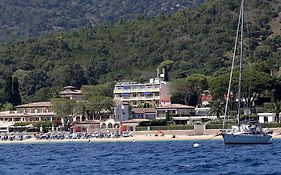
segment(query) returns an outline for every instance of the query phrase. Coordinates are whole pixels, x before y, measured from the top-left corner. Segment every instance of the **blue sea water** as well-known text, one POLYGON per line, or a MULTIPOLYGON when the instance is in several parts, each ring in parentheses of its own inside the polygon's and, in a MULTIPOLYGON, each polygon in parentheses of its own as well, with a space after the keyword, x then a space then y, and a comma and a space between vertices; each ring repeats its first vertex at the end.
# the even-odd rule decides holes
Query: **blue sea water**
POLYGON ((0 175, 4 175, 8 174, 15 175, 21 175, 25 174, 30 175, 52 175, 103 174, 107 175, 118 174, 132 175, 137 174, 157 175, 162 174, 237 174, 281 174, 281 140, 274 140, 273 144, 263 145, 224 145, 221 140, 211 140, 207 141, 171 141, 149 142, 119 142, 97 143, 55 143, 33 144, 0 144, 0 175), (195 148, 192 145, 199 142, 200 146, 195 148))

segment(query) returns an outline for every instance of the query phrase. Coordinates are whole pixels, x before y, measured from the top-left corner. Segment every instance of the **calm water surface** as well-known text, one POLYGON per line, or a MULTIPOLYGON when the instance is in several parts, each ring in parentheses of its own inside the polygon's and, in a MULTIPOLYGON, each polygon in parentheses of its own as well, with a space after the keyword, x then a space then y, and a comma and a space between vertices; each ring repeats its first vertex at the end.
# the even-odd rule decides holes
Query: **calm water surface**
POLYGON ((128 175, 139 174, 155 175, 162 174, 255 174, 281 174, 281 140, 274 140, 273 144, 265 145, 224 145, 221 140, 213 140, 209 141, 174 141, 146 142, 88 143, 58 143, 36 144, 6 144, 0 145, 0 175, 10 174, 13 175, 34 174, 47 175, 58 175, 97 174, 124 174, 128 175), (192 145, 197 142, 201 145, 194 149, 192 145))

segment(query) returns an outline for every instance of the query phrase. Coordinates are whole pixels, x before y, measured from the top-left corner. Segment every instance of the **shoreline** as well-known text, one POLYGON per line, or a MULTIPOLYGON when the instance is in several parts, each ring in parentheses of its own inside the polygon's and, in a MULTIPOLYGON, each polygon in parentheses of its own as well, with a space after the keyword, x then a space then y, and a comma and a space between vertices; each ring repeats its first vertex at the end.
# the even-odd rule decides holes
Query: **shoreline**
POLYGON ((61 143, 82 142, 88 142, 92 143, 97 142, 135 142, 156 141, 180 141, 205 140, 222 140, 222 136, 212 135, 203 135, 191 136, 175 135, 175 138, 173 138, 173 135, 156 136, 152 135, 134 135, 136 136, 129 137, 109 138, 99 138, 79 139, 69 139, 55 140, 57 139, 50 140, 52 139, 46 140, 39 140, 35 138, 28 139, 24 140, 4 141, 0 141, 0 144, 4 144, 21 143, 25 144, 42 143, 61 143))
MULTIPOLYGON (((112 142, 132 142, 161 141, 197 141, 218 140, 222 140, 222 136, 212 135, 201 135, 191 136, 175 135, 175 138, 173 138, 173 135, 156 136, 152 135, 136 135, 132 137, 107 138, 100 138, 80 139, 72 139, 52 140, 39 140, 35 138, 28 139, 24 140, 4 141, 0 141, 0 144, 26 144, 55 143, 87 143, 112 142)), ((273 135, 272 139, 280 139, 281 135, 273 135)))

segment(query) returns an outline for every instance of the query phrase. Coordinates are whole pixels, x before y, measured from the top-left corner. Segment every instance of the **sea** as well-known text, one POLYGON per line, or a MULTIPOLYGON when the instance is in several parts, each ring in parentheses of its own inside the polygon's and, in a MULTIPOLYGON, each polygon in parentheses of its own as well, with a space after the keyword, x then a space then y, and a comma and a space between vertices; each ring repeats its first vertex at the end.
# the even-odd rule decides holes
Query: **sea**
POLYGON ((79 143, 75 142, 59 143, 46 143, 26 144, 22 143, 6 144, 0 144, 0 175, 76 175, 80 174, 91 175, 95 174, 108 175, 121 174, 128 175, 191 174, 197 175, 212 174, 227 174, 231 175, 238 174, 256 174, 281 174, 281 140, 275 139, 272 144, 260 145, 225 145, 222 140, 213 140, 201 141, 197 140, 191 141, 164 141, 122 142, 105 142, 79 143))

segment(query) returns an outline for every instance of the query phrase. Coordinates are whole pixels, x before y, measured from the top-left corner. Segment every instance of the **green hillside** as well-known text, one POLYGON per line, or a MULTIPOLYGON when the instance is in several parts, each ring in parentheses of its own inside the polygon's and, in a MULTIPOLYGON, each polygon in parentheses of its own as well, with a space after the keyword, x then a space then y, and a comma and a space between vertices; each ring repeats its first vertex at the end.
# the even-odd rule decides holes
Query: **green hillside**
POLYGON ((189 7, 195 6, 203 2, 203 0, 175 0, 171 1, 167 0, 155 0, 151 1, 147 0, 31 0, 1 0, 0 3, 0 40, 14 40, 20 38, 24 38, 38 36, 48 33, 52 33, 60 31, 65 31, 85 27, 91 23, 94 25, 102 23, 115 22, 119 20, 135 19, 141 16, 154 16, 161 13, 169 14, 189 7))
MULTIPOLYGON (((43 98, 49 98, 56 89, 66 85, 72 85, 79 87, 84 84, 95 84, 110 81, 119 81, 123 80, 144 81, 156 75, 156 68, 162 61, 167 60, 174 61, 169 70, 169 75, 171 79, 186 77, 195 73, 199 73, 210 76, 218 75, 227 72, 229 67, 237 23, 240 0, 227 1, 223 0, 211 0, 195 8, 189 9, 170 15, 162 15, 152 18, 144 18, 126 22, 119 21, 117 24, 99 25, 94 27, 90 26, 74 31, 45 36, 39 38, 1 44, 0 49, 1 72, 2 78, 11 74, 19 80, 21 96, 24 102, 46 100, 43 98)), ((277 29, 272 27, 275 20, 279 18, 280 4, 279 0, 268 1, 264 0, 248 0, 246 4, 246 27, 245 42, 246 46, 245 61, 263 61, 272 71, 276 71, 279 67, 281 51, 281 35, 274 35, 277 29)), ((2 89, 5 84, 4 79, 2 85, 2 89)))

